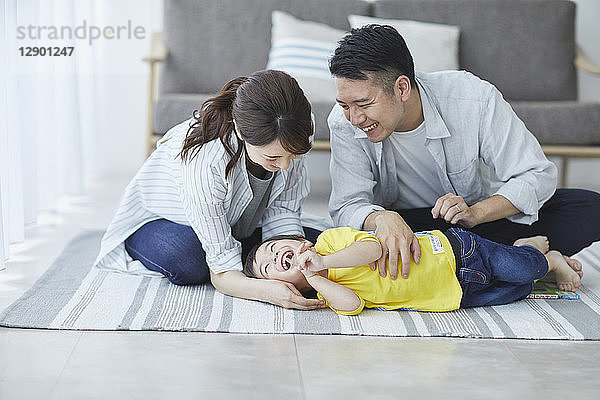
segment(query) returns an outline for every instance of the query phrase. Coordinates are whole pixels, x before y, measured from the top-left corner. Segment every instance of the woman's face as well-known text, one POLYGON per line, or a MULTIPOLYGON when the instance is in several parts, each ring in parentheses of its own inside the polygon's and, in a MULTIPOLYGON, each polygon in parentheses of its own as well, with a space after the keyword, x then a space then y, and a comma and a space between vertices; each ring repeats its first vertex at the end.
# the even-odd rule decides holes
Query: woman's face
POLYGON ((243 140, 242 136, 239 133, 239 129, 234 120, 235 129, 237 136, 244 141, 246 152, 251 161, 261 166, 266 170, 270 172, 275 172, 281 169, 287 169, 289 166, 292 160, 301 157, 301 155, 293 154, 284 149, 279 140, 276 140, 264 146, 254 146, 243 140))
POLYGON ((251 161, 262 166, 266 171, 275 172, 281 169, 287 169, 293 159, 298 159, 301 155, 298 155, 290 153, 283 148, 280 142, 277 140, 264 146, 254 146, 246 142, 244 142, 247 154, 251 161))

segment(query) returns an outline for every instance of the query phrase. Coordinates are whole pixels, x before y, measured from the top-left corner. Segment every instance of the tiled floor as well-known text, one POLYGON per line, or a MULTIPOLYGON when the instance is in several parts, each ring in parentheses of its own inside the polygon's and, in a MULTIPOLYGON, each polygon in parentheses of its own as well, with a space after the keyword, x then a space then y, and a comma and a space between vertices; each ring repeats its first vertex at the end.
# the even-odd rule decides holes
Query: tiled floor
MULTIPOLYGON (((292 399, 380 399, 403 398, 442 399, 482 399, 561 398, 596 399, 600 390, 600 342, 451 339, 447 338, 396 338, 298 335, 250 335, 156 332, 87 332, 9 329, 0 328, 0 399, 185 399, 189 398, 292 399)), ((13 247, 7 270, 0 272, 0 311, 19 297, 43 273, 69 240, 83 229, 105 229, 128 177, 102 177, 91 179, 86 197, 66 200, 55 214, 43 214, 39 224, 28 229, 26 242, 13 247)), ((326 156, 316 154, 310 167, 314 192, 305 207, 314 214, 325 215, 329 181, 316 173, 326 167, 326 156)))

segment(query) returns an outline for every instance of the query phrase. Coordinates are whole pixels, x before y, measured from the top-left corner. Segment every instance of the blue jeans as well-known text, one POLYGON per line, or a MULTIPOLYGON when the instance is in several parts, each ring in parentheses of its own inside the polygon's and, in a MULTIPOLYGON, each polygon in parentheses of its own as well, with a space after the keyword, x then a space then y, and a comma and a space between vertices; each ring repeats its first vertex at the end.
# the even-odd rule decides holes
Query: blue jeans
MULTIPOLYGON (((135 260, 139 260, 147 269, 161 273, 171 282, 177 285, 193 285, 209 282, 210 278, 209 268, 206 262, 206 254, 196 234, 190 226, 178 224, 165 219, 159 219, 145 224, 125 240, 125 247, 130 256, 135 260)), ((242 262, 251 248, 262 242, 262 231, 258 227, 250 237, 242 240, 242 262)), ((304 228, 305 237, 313 243, 321 232, 310 228, 304 228)))
MULTIPOLYGON (((572 255, 600 239, 600 194, 592 191, 577 189, 557 189, 555 193, 541 208, 538 214, 539 220, 531 225, 517 223, 504 219, 481 224, 469 229, 475 233, 493 241, 510 245, 519 238, 543 235, 549 238, 551 248, 557 250, 566 255, 572 255)), ((396 210, 414 231, 437 229, 443 231, 454 226, 439 218, 433 219, 431 212, 431 207, 423 208, 396 210)))
POLYGON ((525 298, 532 290, 534 281, 545 276, 548 271, 548 264, 545 256, 532 246, 511 246, 493 242, 461 228, 450 228, 445 233, 452 245, 457 262, 457 276, 463 291, 461 307, 485 306, 507 304, 511 302, 525 298))

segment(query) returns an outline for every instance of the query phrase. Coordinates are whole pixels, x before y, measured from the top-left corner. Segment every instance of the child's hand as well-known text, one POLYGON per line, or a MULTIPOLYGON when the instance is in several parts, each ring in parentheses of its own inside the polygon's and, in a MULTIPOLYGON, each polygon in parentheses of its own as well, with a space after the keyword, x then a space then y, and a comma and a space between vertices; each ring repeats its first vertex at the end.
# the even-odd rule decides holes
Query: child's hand
POLYGON ((323 262, 323 257, 316 253, 315 249, 308 243, 305 242, 301 244, 296 253, 296 258, 295 263, 298 269, 302 271, 307 277, 315 274, 313 273, 324 269, 323 262))

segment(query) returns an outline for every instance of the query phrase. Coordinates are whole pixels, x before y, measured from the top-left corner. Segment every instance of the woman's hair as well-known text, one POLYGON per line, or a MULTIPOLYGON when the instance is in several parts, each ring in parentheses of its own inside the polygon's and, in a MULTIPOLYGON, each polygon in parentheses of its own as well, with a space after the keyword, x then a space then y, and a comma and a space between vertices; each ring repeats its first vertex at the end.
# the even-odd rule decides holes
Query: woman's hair
POLYGON ((201 105, 201 112, 196 109, 193 113, 194 120, 188 131, 180 155, 183 161, 188 161, 196 155, 204 144, 219 138, 228 154, 231 158, 226 167, 226 174, 229 174, 246 149, 236 134, 237 146, 235 150, 230 138, 234 132, 234 119, 242 139, 254 146, 263 146, 278 140, 286 151, 297 155, 307 153, 311 148, 310 138, 314 131, 311 116, 311 106, 295 79, 282 71, 272 70, 263 70, 246 77, 238 77, 225 84, 218 95, 207 100, 201 105))
POLYGON ((393 94, 394 83, 400 75, 407 75, 412 86, 416 86, 413 58, 402 36, 392 26, 372 24, 363 27, 354 29, 340 40, 329 63, 330 72, 334 77, 355 80, 366 80, 370 78, 388 93, 393 94))
POLYGON ((261 243, 252 247, 249 251, 245 259, 243 268, 243 272, 246 276, 250 277, 257 278, 257 277, 254 271, 253 266, 258 248, 265 243, 276 240, 288 239, 301 241, 306 239, 303 236, 295 234, 284 234, 282 235, 277 235, 265 240, 261 243))

